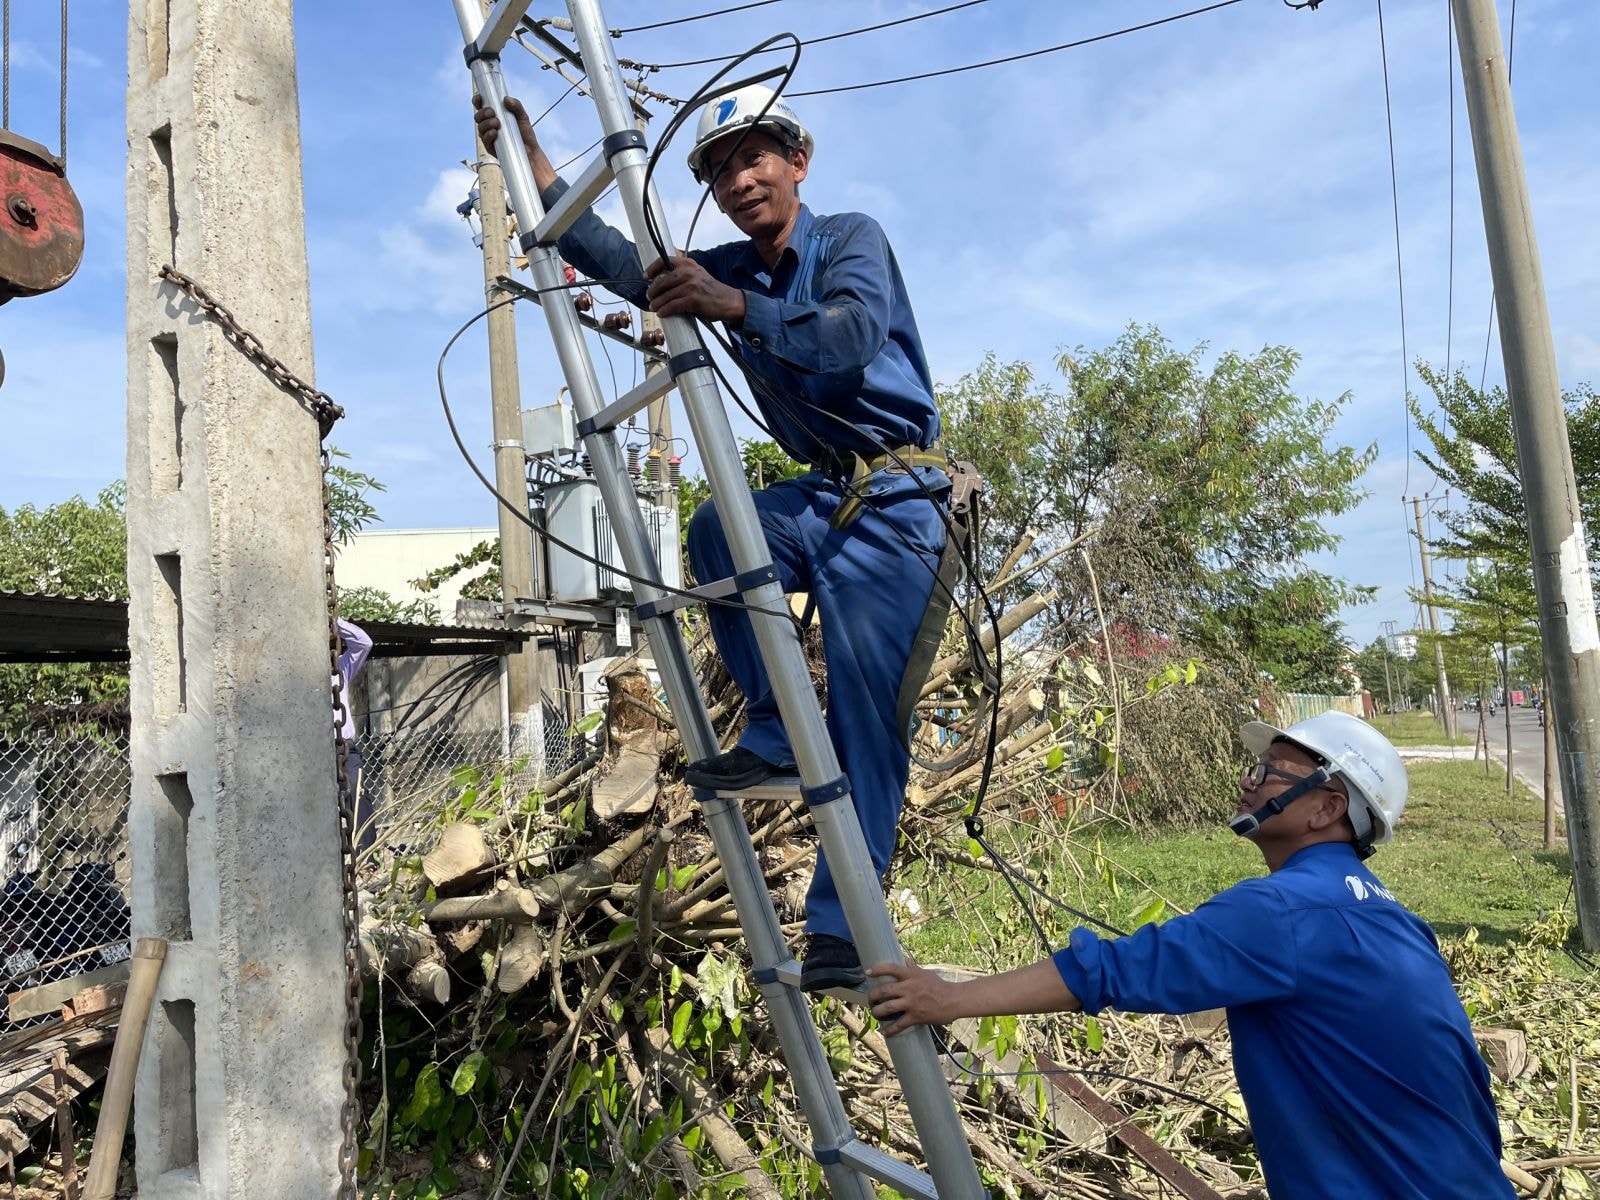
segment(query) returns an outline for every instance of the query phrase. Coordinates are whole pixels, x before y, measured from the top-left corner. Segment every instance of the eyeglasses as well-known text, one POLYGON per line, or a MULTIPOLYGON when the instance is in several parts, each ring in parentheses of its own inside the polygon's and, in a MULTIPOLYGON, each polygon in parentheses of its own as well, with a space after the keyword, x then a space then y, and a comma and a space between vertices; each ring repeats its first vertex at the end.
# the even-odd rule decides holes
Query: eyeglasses
POLYGON ((1265 783, 1269 777, 1276 777, 1295 784, 1301 783, 1311 779, 1316 779, 1317 775, 1307 776, 1295 775, 1277 769, 1264 762, 1257 762, 1243 771, 1241 782, 1253 790, 1265 783))

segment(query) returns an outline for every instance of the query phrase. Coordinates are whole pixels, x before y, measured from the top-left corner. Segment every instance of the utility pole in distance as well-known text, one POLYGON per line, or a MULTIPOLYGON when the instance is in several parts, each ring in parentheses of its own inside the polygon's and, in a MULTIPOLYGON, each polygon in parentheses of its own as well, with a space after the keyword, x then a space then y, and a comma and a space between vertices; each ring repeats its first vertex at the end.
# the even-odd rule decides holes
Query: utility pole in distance
POLYGON ((1391 620, 1387 620, 1382 623, 1385 631, 1384 646, 1384 661, 1388 706, 1390 714, 1395 713, 1392 677, 1390 659, 1393 649, 1393 641, 1396 622, 1391 620))
POLYGON ((1452 0, 1494 286, 1498 302, 1503 357, 1525 503, 1544 654, 1549 670, 1580 932, 1586 948, 1600 951, 1600 778, 1600 646, 1586 546, 1545 293, 1507 67, 1494 0, 1452 0))
POLYGON ((1458 727, 1450 692, 1440 634, 1440 625, 1434 599, 1434 590, 1431 573, 1431 558, 1425 533, 1420 498, 1413 498, 1416 525, 1429 626, 1433 636, 1433 652, 1438 682, 1439 700, 1447 738, 1453 740, 1457 735, 1458 727))
MULTIPOLYGON (((486 315, 492 406, 496 489, 503 498, 527 512, 527 471, 521 421, 520 386, 513 307, 506 303, 486 315)), ((488 156, 481 142, 475 142, 487 306, 491 307, 508 298, 495 281, 511 273, 505 190, 499 162, 488 156)), ((536 770, 542 769, 544 746, 532 744, 539 722, 541 697, 538 642, 531 639, 508 654, 506 682, 513 754, 531 753, 536 770)), ((537 596, 531 528, 497 502, 502 596, 506 612, 518 597, 537 596)))

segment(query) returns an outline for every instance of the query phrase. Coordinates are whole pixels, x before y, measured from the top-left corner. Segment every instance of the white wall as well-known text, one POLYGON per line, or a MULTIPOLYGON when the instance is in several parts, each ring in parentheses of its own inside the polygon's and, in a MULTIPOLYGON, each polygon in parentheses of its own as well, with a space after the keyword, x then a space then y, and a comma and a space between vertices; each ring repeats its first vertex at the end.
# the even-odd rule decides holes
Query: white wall
POLYGON ((444 529, 372 530, 361 532, 337 552, 336 575, 341 588, 370 587, 381 589, 402 603, 415 599, 426 599, 436 604, 442 624, 454 624, 456 603, 465 580, 478 574, 481 568, 451 580, 432 593, 422 593, 410 585, 410 581, 447 564, 482 541, 495 539, 499 532, 495 526, 444 529))

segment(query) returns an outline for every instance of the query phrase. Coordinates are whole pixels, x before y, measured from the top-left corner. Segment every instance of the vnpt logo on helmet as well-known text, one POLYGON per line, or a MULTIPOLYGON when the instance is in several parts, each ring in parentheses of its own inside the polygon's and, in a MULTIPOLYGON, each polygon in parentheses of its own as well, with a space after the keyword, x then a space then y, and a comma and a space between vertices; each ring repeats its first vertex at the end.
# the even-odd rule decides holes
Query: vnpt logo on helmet
POLYGON ((724 100, 716 107, 715 122, 719 126, 727 121, 734 112, 738 106, 738 101, 732 97, 724 100))

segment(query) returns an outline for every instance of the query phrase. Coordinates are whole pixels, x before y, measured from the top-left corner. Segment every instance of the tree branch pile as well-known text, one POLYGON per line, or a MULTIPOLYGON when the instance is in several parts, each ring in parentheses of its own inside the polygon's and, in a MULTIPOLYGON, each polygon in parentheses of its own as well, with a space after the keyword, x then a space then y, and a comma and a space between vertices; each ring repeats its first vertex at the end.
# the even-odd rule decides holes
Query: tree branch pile
MULTIPOLYGON (((490 1197, 536 1192, 575 1196, 822 1195, 819 1175, 805 1154, 812 1142, 749 969, 720 861, 680 778, 678 733, 633 663, 613 668, 603 747, 530 794, 513 763, 456 772, 442 795, 408 797, 405 812, 438 815, 419 841, 426 854, 367 863, 361 949, 383 1007, 367 1069, 375 1090, 371 1171, 418 1196, 449 1195, 450 1180, 490 1197)), ((1041 627, 1055 596, 1024 595, 1000 617, 1007 662, 999 694, 989 694, 971 657, 973 640, 993 650, 992 628, 972 639, 956 619, 924 690, 900 861, 888 885, 893 909, 908 930, 937 913, 917 913, 911 874, 950 897, 991 885, 993 862, 974 856, 963 831, 992 731, 996 741, 985 815, 1023 853, 1021 870, 1051 885, 1061 882, 1029 864, 1026 844, 1063 843, 1086 816, 1113 814, 1122 806, 1114 760, 1118 711, 1092 653, 1066 654, 1041 627)), ((1033 1056, 1155 1081, 1148 1085, 1092 1076, 1091 1082, 1217 1184, 1242 1191, 1248 1179, 1223 1161, 1247 1154, 1227 1119, 1195 1100, 1176 1102, 1153 1085, 1164 1082, 1226 1109, 1232 1084, 1225 1037, 1184 1035, 1120 1018, 1101 1021, 1092 1046, 1079 1023, 982 1022, 949 1031, 950 1076, 976 1155, 996 1195, 1118 1197, 1148 1195, 1149 1171, 1030 1067, 1033 1056)), ((818 1023, 846 1105, 860 1132, 913 1162, 921 1157, 882 1036, 864 1010, 820 1001, 818 1023)), ((808 815, 797 799, 747 808, 752 840, 787 936, 800 937, 803 896, 816 855, 808 815)), ((743 722, 743 707, 704 635, 695 643, 720 739, 730 745, 743 722)), ((990 582, 1026 576, 1022 544, 990 582)), ((819 631, 807 631, 815 685, 823 689, 819 631)), ((1024 930, 989 935, 1014 949, 1024 930)))

